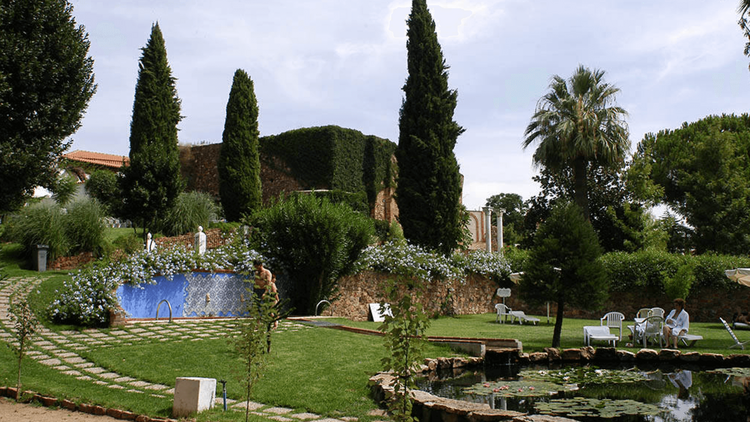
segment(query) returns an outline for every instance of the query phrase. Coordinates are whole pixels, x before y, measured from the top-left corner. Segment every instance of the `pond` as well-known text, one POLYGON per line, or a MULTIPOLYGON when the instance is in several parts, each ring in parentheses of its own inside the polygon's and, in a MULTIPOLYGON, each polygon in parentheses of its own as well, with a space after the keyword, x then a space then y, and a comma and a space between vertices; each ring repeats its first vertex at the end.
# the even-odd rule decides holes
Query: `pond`
POLYGON ((621 421, 750 421, 750 368, 725 368, 705 371, 670 366, 649 368, 627 367, 602 368, 593 366, 566 367, 557 369, 546 367, 521 367, 514 365, 476 370, 450 371, 418 379, 418 388, 440 397, 487 404, 492 408, 567 417, 581 421, 608 420, 621 421))

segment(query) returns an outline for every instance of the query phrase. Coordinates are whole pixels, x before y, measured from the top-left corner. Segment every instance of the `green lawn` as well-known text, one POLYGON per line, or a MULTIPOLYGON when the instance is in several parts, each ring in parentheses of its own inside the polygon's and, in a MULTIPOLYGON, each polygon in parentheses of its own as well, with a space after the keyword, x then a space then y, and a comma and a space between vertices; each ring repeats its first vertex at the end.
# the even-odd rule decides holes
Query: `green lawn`
MULTIPOLYGON (((537 352, 551 346, 555 320, 552 316, 548 325, 545 316, 537 316, 540 320, 539 325, 500 324, 495 322, 496 314, 492 314, 464 315, 453 318, 439 318, 431 321, 431 325, 427 332, 428 336, 445 336, 518 339, 522 342, 524 352, 537 352)), ((698 341, 692 348, 681 347, 682 351, 696 351, 704 353, 717 353, 726 355, 734 353, 750 353, 750 350, 728 349, 734 342, 719 320, 714 323, 690 323, 690 333, 703 336, 704 340, 698 341)), ((564 318, 561 336, 561 348, 578 348, 583 346, 583 326, 600 324, 599 320, 564 318)), ((374 322, 355 322, 345 319, 333 319, 329 321, 349 326, 376 330, 379 324, 374 322)), ((618 344, 618 348, 637 352, 640 347, 623 347, 627 342, 626 338, 630 332, 625 326, 632 325, 632 321, 623 321, 624 341, 618 344)), ((750 339, 750 332, 735 332, 739 339, 750 339)), ((593 346, 606 346, 606 343, 594 343, 593 346)))

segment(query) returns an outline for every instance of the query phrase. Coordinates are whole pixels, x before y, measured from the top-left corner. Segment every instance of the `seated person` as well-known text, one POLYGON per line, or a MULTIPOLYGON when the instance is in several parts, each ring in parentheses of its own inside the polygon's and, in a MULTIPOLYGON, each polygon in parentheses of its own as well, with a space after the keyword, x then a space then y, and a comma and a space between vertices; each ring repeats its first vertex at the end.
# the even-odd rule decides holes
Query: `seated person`
POLYGON ((674 300, 675 308, 671 310, 665 320, 665 324, 663 330, 663 334, 668 347, 670 344, 671 339, 676 349, 679 335, 687 334, 689 327, 689 314, 684 310, 685 304, 684 299, 678 298, 674 300))

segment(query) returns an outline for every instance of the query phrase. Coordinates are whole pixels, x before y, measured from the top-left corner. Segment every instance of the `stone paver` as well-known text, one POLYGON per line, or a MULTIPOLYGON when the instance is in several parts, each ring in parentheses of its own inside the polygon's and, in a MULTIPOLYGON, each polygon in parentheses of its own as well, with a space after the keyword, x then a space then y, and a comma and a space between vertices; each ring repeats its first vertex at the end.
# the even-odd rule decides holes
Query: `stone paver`
MULTIPOLYGON (((174 389, 167 385, 155 384, 119 374, 100 367, 75 352, 92 348, 111 347, 115 345, 122 347, 135 343, 160 341, 178 344, 184 341, 204 341, 210 339, 224 339, 239 326, 233 320, 179 320, 169 323, 164 319, 156 323, 149 322, 110 331, 104 331, 97 329, 86 329, 81 332, 69 330, 54 332, 46 328, 40 328, 32 339, 31 348, 26 354, 62 374, 109 388, 166 399, 174 394, 174 389)), ((227 403, 235 412, 248 409, 257 415, 279 422, 298 422, 302 421, 329 422, 356 422, 358 418, 321 419, 320 415, 305 412, 292 414, 293 409, 281 407, 268 407, 262 403, 239 401, 227 399, 227 403)), ((22 278, 0 280, 0 342, 13 342, 7 308, 11 288, 31 288, 42 281, 40 278, 20 279, 22 278)), ((277 333, 285 332, 291 329, 310 329, 308 326, 283 321, 277 333)), ((215 404, 219 407, 223 405, 223 399, 218 397, 215 404)))

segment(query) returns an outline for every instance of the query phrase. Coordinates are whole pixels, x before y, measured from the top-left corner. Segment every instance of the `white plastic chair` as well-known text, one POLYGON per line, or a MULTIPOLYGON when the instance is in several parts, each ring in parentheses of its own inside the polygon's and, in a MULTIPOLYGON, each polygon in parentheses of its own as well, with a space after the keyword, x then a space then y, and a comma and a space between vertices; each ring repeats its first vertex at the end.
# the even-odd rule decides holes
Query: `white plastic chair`
POLYGON ((658 338, 660 348, 663 347, 663 331, 664 321, 663 317, 657 316, 650 316, 641 323, 636 325, 636 331, 642 333, 641 336, 643 343, 643 347, 647 347, 648 341, 650 340, 655 342, 658 338))
POLYGON ((496 318, 496 322, 502 323, 506 320, 508 316, 512 317, 511 313, 512 311, 509 307, 504 304, 500 303, 499 303, 495 305, 495 306, 497 314, 496 318))
POLYGON ((650 316, 659 316, 663 318, 665 316, 665 312, 663 308, 657 307, 653 307, 655 308, 651 308, 651 312, 650 316))
POLYGON ((624 314, 617 312, 609 312, 603 316, 600 320, 600 325, 605 326, 609 328, 618 328, 618 341, 622 341, 622 323, 624 319, 624 314))

